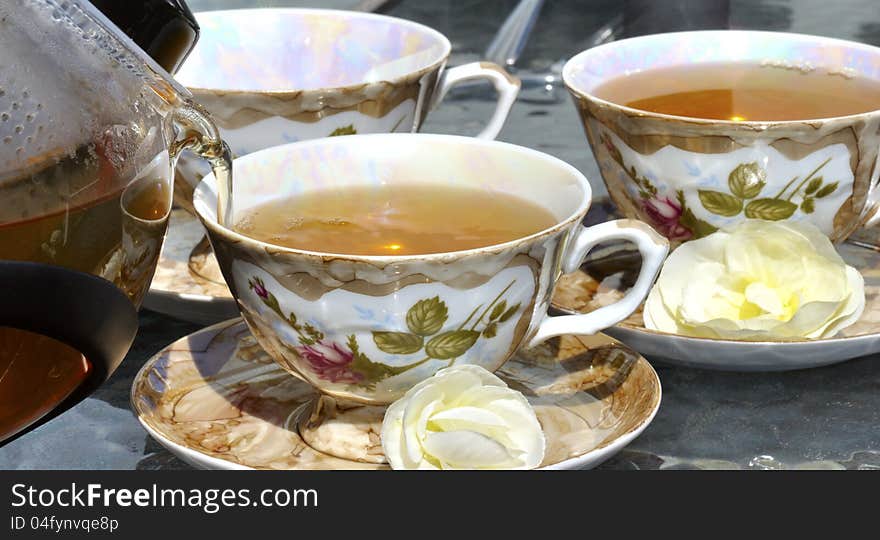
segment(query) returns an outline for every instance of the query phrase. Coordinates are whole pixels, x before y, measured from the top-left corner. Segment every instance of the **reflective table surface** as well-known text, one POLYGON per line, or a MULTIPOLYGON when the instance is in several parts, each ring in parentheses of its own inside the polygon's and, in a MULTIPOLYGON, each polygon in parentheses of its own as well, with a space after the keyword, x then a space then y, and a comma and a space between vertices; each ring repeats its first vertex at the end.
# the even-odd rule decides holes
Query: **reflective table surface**
MULTIPOLYGON (((622 452, 600 467, 609 469, 772 468, 880 468, 880 357, 872 356, 825 368, 785 373, 730 373, 668 367, 653 361, 663 384, 663 403, 652 425, 622 452)), ((880 13, 874 0, 678 0, 547 0, 514 69, 528 83, 499 138, 550 153, 578 167, 592 182, 597 196, 605 191, 573 105, 563 88, 541 85, 542 77, 552 76, 562 60, 597 41, 655 32, 710 28, 738 28, 799 32, 844 38, 880 45, 880 13)), ((166 345, 200 327, 145 310, 140 313, 141 329, 132 349, 113 377, 94 395, 60 417, 0 449, 0 469, 183 469, 188 467, 145 434, 128 406, 131 380, 146 360, 166 345)), ((517 6, 517 0, 414 0, 365 2, 361 0, 305 1, 245 0, 188 0, 193 10, 276 5, 307 5, 346 8, 379 6, 379 11, 431 25, 451 38, 454 49, 451 65, 480 59, 509 13, 517 6)), ((476 134, 494 106, 484 87, 458 90, 429 116, 423 132, 476 134)))

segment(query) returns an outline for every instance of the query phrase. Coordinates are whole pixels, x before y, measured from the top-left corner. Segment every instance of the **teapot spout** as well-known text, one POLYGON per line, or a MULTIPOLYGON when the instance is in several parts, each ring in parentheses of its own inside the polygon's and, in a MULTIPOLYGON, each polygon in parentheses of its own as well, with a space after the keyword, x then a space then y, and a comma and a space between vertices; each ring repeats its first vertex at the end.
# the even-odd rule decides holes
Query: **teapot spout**
POLYGON ((189 99, 176 109, 172 117, 177 136, 170 146, 170 152, 173 160, 176 160, 182 150, 187 149, 207 160, 211 167, 217 182, 218 206, 217 211, 218 221, 225 227, 231 226, 232 216, 232 156, 229 147, 220 137, 219 130, 203 107, 189 99))

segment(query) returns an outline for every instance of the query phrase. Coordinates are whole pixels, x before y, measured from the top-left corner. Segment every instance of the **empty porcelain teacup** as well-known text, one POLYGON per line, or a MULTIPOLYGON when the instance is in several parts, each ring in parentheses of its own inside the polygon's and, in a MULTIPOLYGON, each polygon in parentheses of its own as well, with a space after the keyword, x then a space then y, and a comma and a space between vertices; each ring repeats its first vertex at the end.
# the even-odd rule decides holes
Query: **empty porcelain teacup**
MULTIPOLYGON (((452 86, 464 80, 488 79, 498 92, 496 110, 479 137, 494 138, 500 131, 519 90, 519 81, 494 64, 482 61, 444 69, 452 48, 448 39, 439 32, 418 23, 382 15, 345 11, 283 8, 203 12, 195 14, 202 31, 200 41, 176 77, 209 110, 235 156, 241 156, 263 148, 313 138, 360 133, 417 132, 428 112, 437 106, 452 86)), ((195 160, 182 159, 177 172, 193 186, 208 172, 195 160)))
POLYGON ((632 220, 611 221, 587 228, 580 224, 591 202, 591 188, 585 177, 573 167, 551 156, 515 145, 460 136, 403 134, 377 134, 312 140, 263 150, 236 160, 231 223, 268 201, 342 188, 425 185, 478 190, 486 194, 508 195, 532 202, 550 215, 550 227, 508 242, 460 251, 410 255, 356 255, 295 249, 258 241, 218 223, 214 177, 209 176, 195 189, 195 208, 206 228, 225 279, 256 339, 281 366, 328 395, 362 403, 385 404, 395 400, 414 384, 453 364, 470 363, 495 371, 521 346, 532 346, 558 334, 593 334, 625 318, 643 301, 667 252, 667 241, 645 224, 632 220), (588 314, 554 317, 546 315, 551 292, 561 273, 575 271, 594 245, 612 239, 626 239, 637 244, 644 261, 634 288, 620 302, 588 314))
POLYGON ((562 74, 583 119, 585 131, 611 196, 625 216, 646 220, 672 241, 687 241, 746 219, 809 220, 835 241, 842 241, 860 226, 877 223, 880 132, 880 106, 869 103, 880 94, 880 48, 836 39, 795 34, 745 31, 701 31, 644 36, 606 44, 580 53, 567 62, 562 74), (732 78, 734 73, 745 74, 732 85, 766 91, 776 81, 780 104, 767 121, 735 114, 723 119, 670 114, 629 106, 639 92, 672 93, 671 87, 686 85, 692 91, 723 92, 737 99, 720 78, 732 78), (849 93, 866 103, 847 110, 843 93, 849 93), (609 97, 610 83, 621 80, 617 98, 609 97), (649 73, 664 73, 647 85, 649 73), (687 74, 692 73, 706 72, 702 78, 687 74))

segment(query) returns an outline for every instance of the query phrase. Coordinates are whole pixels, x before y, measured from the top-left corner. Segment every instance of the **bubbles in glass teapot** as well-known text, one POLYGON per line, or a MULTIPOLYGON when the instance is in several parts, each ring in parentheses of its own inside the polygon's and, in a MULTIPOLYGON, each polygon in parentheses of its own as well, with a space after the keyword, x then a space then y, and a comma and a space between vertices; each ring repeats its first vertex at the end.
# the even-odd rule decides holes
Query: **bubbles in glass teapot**
POLYGON ((126 291, 135 303, 139 303, 152 277, 170 211, 173 160, 167 150, 174 136, 170 116, 180 98, 178 91, 145 56, 139 56, 133 45, 102 21, 95 8, 78 1, 26 0, 0 4, 4 27, 0 39, 0 259, 26 260, 55 264, 100 275, 126 291))

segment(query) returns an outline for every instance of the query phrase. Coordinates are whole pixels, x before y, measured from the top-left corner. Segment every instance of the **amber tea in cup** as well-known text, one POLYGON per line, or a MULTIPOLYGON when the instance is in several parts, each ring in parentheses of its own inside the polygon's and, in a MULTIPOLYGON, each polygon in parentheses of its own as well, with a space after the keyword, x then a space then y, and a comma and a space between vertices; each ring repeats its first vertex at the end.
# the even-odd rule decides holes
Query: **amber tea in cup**
POLYGON ((248 210, 234 227, 238 232, 264 242, 300 250, 359 255, 412 255, 458 251, 505 243, 520 238, 526 237, 553 226, 557 220, 549 211, 535 203, 511 194, 474 188, 448 186, 440 184, 415 184, 393 185, 384 184, 376 186, 348 186, 344 188, 319 190, 299 195, 271 200, 248 210))
POLYGON ((838 117, 858 114, 880 109, 880 82, 865 77, 855 77, 845 71, 832 72, 804 67, 798 68, 767 63, 745 63, 731 62, 686 65, 649 69, 612 79, 597 88, 594 93, 597 97, 632 108, 650 112, 695 118, 738 121, 783 121, 838 117))

